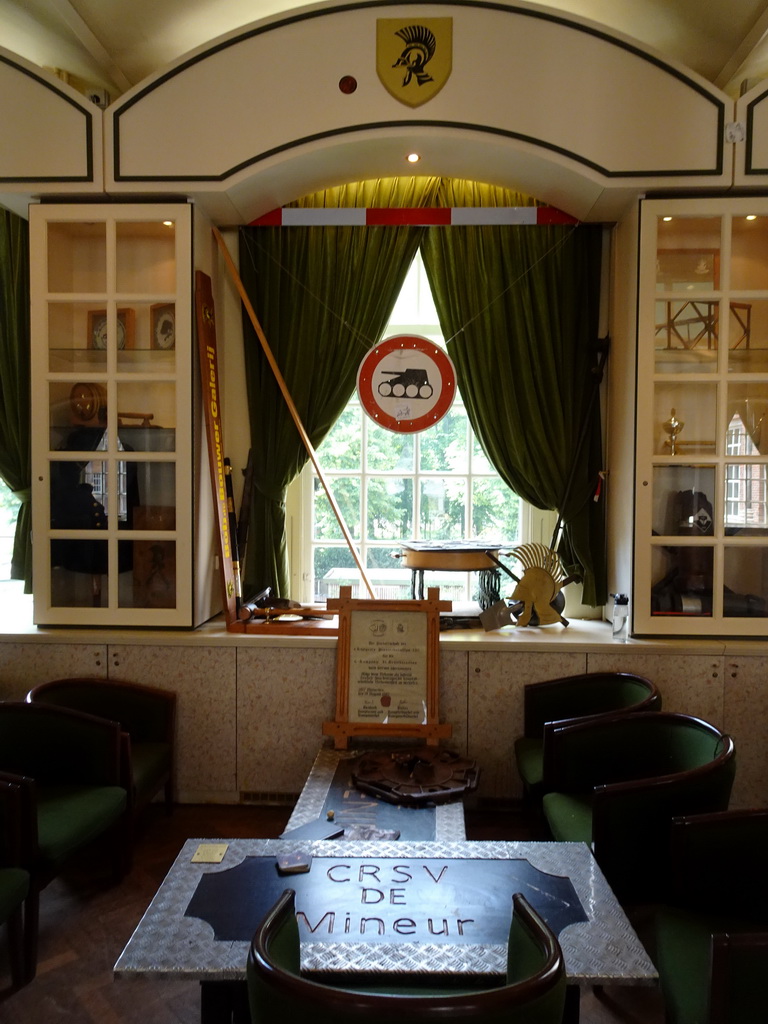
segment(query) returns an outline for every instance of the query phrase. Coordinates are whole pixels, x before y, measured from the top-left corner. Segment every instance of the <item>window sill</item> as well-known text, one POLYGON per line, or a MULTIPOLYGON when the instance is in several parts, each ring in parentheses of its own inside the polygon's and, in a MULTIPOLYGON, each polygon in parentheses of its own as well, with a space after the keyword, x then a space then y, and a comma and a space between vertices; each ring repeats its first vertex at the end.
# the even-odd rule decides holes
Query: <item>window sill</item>
MULTIPOLYGON (((440 633, 440 646, 446 653, 459 651, 523 653, 615 653, 619 655, 680 652, 688 655, 699 654, 715 656, 739 652, 756 654, 768 649, 768 642, 752 640, 722 640, 703 638, 631 638, 625 642, 613 640, 610 623, 594 619, 571 619, 568 628, 558 625, 546 627, 508 627, 488 632, 481 629, 451 630, 440 633)), ((127 645, 245 647, 298 647, 313 648, 336 647, 336 636, 258 635, 228 632, 223 616, 218 616, 194 630, 93 628, 83 627, 37 627, 32 623, 32 596, 14 594, 13 601, 4 601, 3 619, 0 628, 0 643, 123 644, 127 645)), ((0 585, 0 598, 7 596, 0 585)))

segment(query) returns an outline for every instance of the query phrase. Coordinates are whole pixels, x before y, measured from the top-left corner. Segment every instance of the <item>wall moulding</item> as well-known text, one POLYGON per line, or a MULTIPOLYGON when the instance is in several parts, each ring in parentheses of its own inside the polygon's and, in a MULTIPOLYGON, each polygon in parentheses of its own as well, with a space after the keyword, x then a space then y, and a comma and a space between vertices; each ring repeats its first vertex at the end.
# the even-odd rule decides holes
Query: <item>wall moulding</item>
POLYGON ((407 8, 360 4, 315 8, 258 23, 214 41, 133 89, 109 108, 106 118, 107 187, 115 192, 177 188, 197 195, 227 193, 240 219, 250 220, 264 210, 255 197, 273 187, 276 168, 286 169, 295 182, 293 196, 356 177, 405 173, 402 148, 416 136, 425 150, 424 173, 477 178, 475 153, 482 153, 483 179, 506 185, 514 169, 515 184, 521 188, 518 163, 550 167, 549 178, 568 169, 579 210, 534 188, 534 193, 581 218, 605 194, 625 195, 662 184, 693 188, 730 185, 730 167, 725 171, 723 126, 732 109, 731 99, 694 74, 594 25, 537 9, 447 2, 430 7, 430 17, 452 19, 453 59, 449 80, 429 102, 410 109, 391 95, 378 78, 376 67, 376 28, 379 15, 413 17, 407 8), (346 75, 358 85, 351 94, 338 86, 346 75), (194 116, 196 131, 184 130, 194 116), (310 167, 319 157, 322 173, 310 167))

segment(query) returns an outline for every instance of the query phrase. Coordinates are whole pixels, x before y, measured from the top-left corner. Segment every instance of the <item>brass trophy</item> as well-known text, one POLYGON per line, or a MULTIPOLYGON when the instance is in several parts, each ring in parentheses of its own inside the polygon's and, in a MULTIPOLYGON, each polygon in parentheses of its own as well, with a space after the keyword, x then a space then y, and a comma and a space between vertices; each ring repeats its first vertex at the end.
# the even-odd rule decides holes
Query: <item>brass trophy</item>
POLYGON ((665 447, 669 447, 672 455, 677 454, 677 439, 685 424, 676 418, 676 410, 672 407, 670 418, 662 424, 664 430, 670 437, 664 442, 665 447))

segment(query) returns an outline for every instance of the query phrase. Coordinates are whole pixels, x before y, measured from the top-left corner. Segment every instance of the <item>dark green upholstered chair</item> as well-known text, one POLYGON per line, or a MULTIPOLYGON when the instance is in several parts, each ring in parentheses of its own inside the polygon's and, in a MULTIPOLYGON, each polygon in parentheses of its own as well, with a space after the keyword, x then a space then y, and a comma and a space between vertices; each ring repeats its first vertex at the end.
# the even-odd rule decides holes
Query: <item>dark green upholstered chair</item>
POLYGON ((768 1001, 766 997, 766 979, 768 975, 768 932, 748 934, 719 934, 712 937, 712 971, 709 1024, 751 1024, 768 1012, 768 1001))
POLYGON ((559 1024, 563 1017, 566 978, 562 952, 555 936, 519 893, 513 897, 513 915, 509 940, 507 981, 496 988, 475 990, 420 988, 415 984, 397 987, 359 985, 353 989, 313 981, 299 974, 299 933, 295 915, 294 891, 286 890, 260 925, 253 938, 247 962, 247 981, 252 1024, 283 1024, 287 1021, 311 1021, 315 1024, 344 1024, 358 1021, 367 1024, 422 1024, 426 1021, 504 1022, 508 1024, 559 1024))
POLYGON ((22 827, 22 865, 30 872, 31 882, 25 913, 26 968, 29 977, 35 973, 40 891, 59 873, 67 861, 99 837, 108 843, 107 854, 115 879, 121 878, 130 862, 130 823, 127 792, 122 767, 120 726, 116 723, 63 708, 23 702, 0 702, 0 778, 20 786, 22 827))
POLYGON ((656 686, 649 679, 635 674, 620 672, 598 672, 572 675, 526 685, 523 692, 524 710, 523 735, 514 742, 514 754, 526 801, 533 804, 539 804, 542 794, 544 748, 547 735, 555 725, 567 720, 621 712, 654 711, 661 709, 661 697, 656 686))
POLYGON ((30 890, 30 873, 22 868, 21 821, 21 792, 19 784, 4 780, 0 782, 0 922, 7 926, 12 985, 14 989, 22 986, 26 979, 23 933, 23 906, 30 890))
POLYGON ((768 810, 740 810, 677 818, 672 823, 669 879, 664 902, 656 910, 656 951, 655 956, 669 1024, 751 1024, 768 1016, 768 877, 765 866, 768 847, 768 810))
POLYGON ((132 781, 131 799, 132 811, 137 814, 162 788, 169 814, 173 806, 176 694, 157 688, 132 682, 115 682, 89 678, 64 678, 41 683, 30 690, 26 700, 32 703, 45 703, 69 708, 118 722, 127 735, 125 755, 129 762, 132 781))
POLYGON ((542 807, 554 840, 591 843, 597 862, 621 903, 657 902, 668 863, 671 820, 675 816, 727 810, 735 771, 734 746, 732 739, 710 724, 688 715, 666 712, 640 712, 567 724, 552 730, 545 752, 542 807))

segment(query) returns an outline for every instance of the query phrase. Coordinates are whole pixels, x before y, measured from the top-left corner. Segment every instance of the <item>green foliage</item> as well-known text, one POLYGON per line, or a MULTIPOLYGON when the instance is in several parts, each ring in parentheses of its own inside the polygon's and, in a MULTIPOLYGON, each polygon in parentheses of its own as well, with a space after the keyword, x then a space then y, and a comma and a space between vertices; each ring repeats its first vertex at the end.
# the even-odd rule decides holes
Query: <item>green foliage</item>
MULTIPOLYGON (((361 410, 352 401, 318 452, 332 492, 351 533, 357 539, 374 545, 383 541, 483 539, 496 542, 514 543, 520 540, 520 500, 493 472, 469 428, 466 412, 458 405, 431 429, 417 435, 392 433, 367 420, 363 429, 361 410), (366 511, 365 538, 361 537, 362 496, 359 477, 354 472, 360 468, 363 438, 366 442, 366 511), (473 467, 471 509, 467 493, 468 456, 471 449, 473 467), (415 481, 419 481, 419 520, 414 522, 415 481), (417 476, 413 471, 417 456, 421 473, 417 476)), ((342 533, 320 482, 315 480, 313 540, 323 542, 343 541, 342 533)), ((323 559, 332 557, 333 548, 324 549, 323 559)))
POLYGON ((2 480, 0 480, 0 529, 15 526, 16 521, 20 504, 18 499, 2 480))
POLYGON ((359 471, 361 467, 362 431, 361 423, 363 414, 361 408, 354 402, 350 402, 346 407, 321 445, 323 469, 328 472, 339 471, 359 471))
POLYGON ((393 477, 369 477, 367 483, 367 538, 371 540, 406 540, 411 537, 413 530, 413 478, 393 477))
POLYGON ((354 569, 355 563, 352 554, 347 547, 315 547, 314 552, 314 580, 322 580, 331 569, 337 568, 354 569))
POLYGON ((467 537, 466 504, 466 478, 462 477, 430 477, 421 480, 420 521, 420 537, 426 540, 459 540, 467 537))
POLYGON ((412 473, 414 469, 415 451, 415 439, 413 434, 396 434, 369 421, 367 425, 366 467, 369 472, 382 471, 412 473))
POLYGON ((420 454, 419 464, 421 472, 447 472, 466 473, 468 469, 468 421, 466 413, 463 408, 455 404, 446 416, 420 436, 419 450, 420 454))
MULTIPOLYGON (((329 485, 334 499, 349 530, 355 539, 359 539, 361 530, 361 498, 359 477, 334 476, 329 479, 329 485)), ((343 540, 343 534, 320 481, 315 477, 314 484, 314 507, 313 538, 320 541, 335 540, 343 540)))
POLYGON ((496 477, 474 479, 473 484, 472 513, 473 517, 472 534, 479 539, 496 540, 503 540, 508 543, 520 540, 520 499, 496 477))

